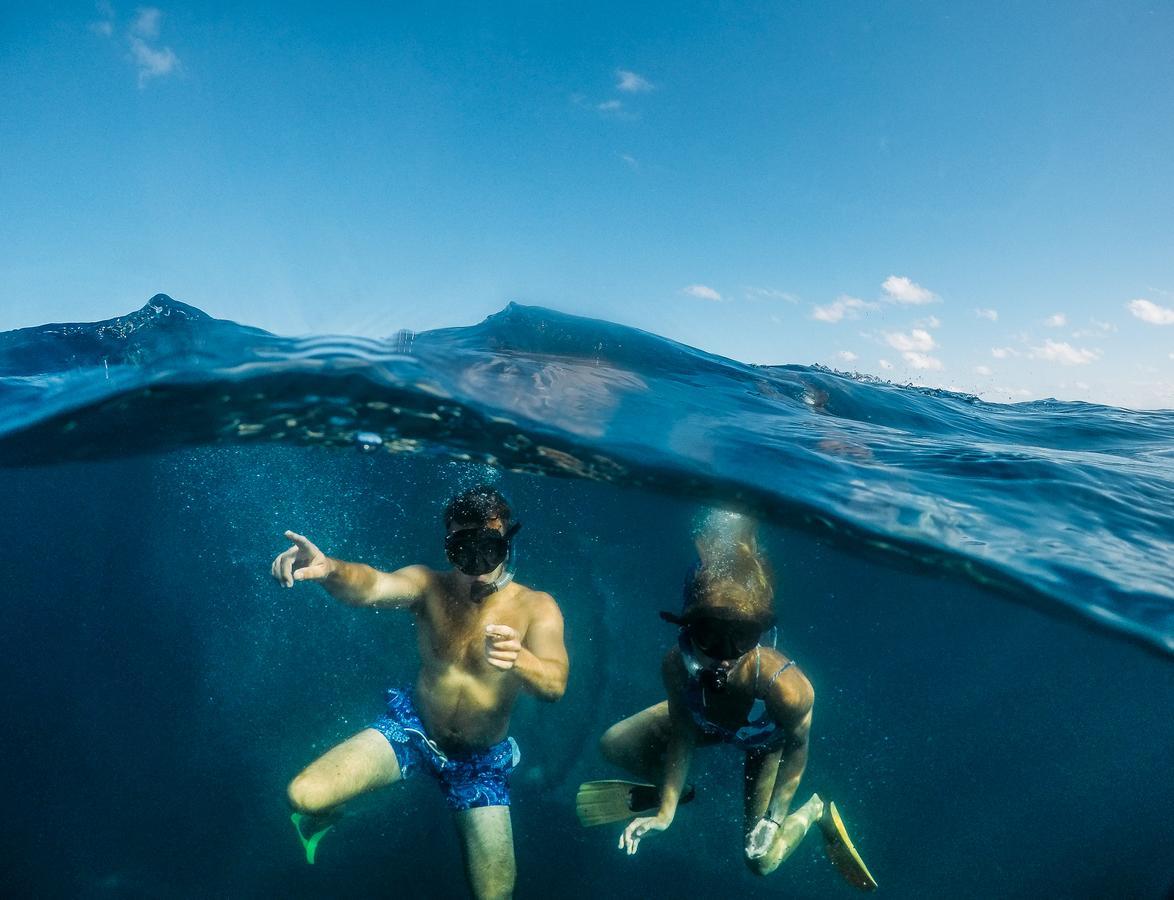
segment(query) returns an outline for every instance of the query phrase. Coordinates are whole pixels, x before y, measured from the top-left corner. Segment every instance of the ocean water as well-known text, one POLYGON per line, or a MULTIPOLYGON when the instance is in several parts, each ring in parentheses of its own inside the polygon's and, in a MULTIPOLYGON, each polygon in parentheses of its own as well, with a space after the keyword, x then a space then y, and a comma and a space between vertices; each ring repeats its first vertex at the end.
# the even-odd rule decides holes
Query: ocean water
POLYGON ((697 522, 714 505, 756 515, 779 582, 780 647, 797 659, 817 690, 811 757, 797 800, 815 790, 836 801, 882 892, 893 897, 1167 897, 1174 884, 1174 412, 1135 412, 1053 401, 1007 406, 798 366, 748 367, 622 327, 514 305, 477 326, 369 341, 332 338, 294 341, 222 321, 160 295, 134 314, 96 324, 52 325, 0 334, 0 537, 5 567, 0 663, 7 717, 0 735, 0 786, 9 802, 0 891, 12 897, 463 897, 464 885, 450 818, 433 784, 420 778, 356 802, 308 868, 288 820, 284 785, 304 764, 378 715, 384 688, 411 679, 418 665, 407 615, 347 609, 309 585, 283 591, 267 574, 286 527, 306 533, 330 554, 387 568, 411 562, 444 564, 439 512, 453 491, 489 479, 510 496, 521 520, 518 579, 554 594, 564 611, 573 670, 565 699, 552 706, 523 698, 511 728, 524 750, 513 784, 519 897, 851 896, 812 835, 773 876, 756 879, 741 863, 741 757, 727 747, 700 751, 693 765, 699 798, 630 859, 614 848, 619 828, 580 829, 572 808, 577 783, 619 774, 600 759, 595 741, 609 724, 662 698, 658 661, 675 636, 655 613, 677 607, 697 522))

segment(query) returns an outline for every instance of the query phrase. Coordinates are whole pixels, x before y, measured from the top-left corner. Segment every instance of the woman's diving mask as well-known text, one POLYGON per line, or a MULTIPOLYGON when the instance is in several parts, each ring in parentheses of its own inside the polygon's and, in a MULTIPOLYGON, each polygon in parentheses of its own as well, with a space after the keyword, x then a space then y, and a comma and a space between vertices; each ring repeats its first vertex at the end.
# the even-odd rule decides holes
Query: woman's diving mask
POLYGON ((682 617, 665 611, 660 613, 662 619, 680 627, 679 643, 686 669, 707 691, 720 692, 725 689, 731 671, 738 660, 759 645, 767 633, 773 631, 773 621, 756 620, 722 614, 722 611, 694 610, 682 617))

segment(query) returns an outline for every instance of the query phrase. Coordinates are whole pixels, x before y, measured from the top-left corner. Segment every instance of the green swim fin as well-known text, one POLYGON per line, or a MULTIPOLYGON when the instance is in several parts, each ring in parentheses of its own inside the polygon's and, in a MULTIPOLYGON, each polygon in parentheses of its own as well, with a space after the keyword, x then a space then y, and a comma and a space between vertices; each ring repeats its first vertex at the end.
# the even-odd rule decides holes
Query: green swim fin
POLYGON ((294 812, 290 816, 304 849, 307 863, 313 865, 315 861, 317 847, 323 837, 334 828, 334 822, 331 821, 313 833, 307 838, 303 831, 303 822, 313 821, 315 817, 308 816, 302 813, 294 812))
MULTIPOLYGON (((630 819, 642 814, 652 814, 659 806, 660 800, 658 788, 653 785, 617 780, 604 780, 580 784, 576 799, 576 811, 582 825, 589 827, 630 819)), ((689 802, 696 796, 692 787, 687 786, 680 800, 681 804, 689 802)))

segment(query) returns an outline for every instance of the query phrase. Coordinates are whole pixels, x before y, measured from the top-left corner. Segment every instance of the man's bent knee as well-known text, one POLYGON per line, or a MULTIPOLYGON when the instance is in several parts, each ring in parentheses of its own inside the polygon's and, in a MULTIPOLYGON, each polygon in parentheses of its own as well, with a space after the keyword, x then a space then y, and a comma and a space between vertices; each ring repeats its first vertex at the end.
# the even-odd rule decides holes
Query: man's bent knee
POLYGON ((330 811, 337 802, 328 787, 312 776, 302 773, 295 777, 288 786, 287 793, 290 804, 296 811, 309 815, 321 815, 330 811))

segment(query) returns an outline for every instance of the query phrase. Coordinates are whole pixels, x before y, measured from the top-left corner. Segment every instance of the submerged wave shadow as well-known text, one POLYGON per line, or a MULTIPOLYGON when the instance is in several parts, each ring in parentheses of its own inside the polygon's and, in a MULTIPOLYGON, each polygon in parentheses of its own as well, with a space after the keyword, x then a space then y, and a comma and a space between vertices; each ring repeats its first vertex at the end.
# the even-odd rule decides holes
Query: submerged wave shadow
POLYGON ((387 340, 329 337, 294 340, 210 316, 160 294, 135 313, 98 323, 43 326, 0 334, 0 466, 25 466, 153 452, 208 443, 282 442, 473 459, 516 471, 589 479, 731 505, 824 535, 858 552, 952 572, 1054 613, 1072 613, 1168 654, 1174 649, 1174 413, 1130 411, 1082 403, 987 404, 971 396, 889 384, 809 366, 749 366, 622 326, 514 304, 475 326, 399 334, 387 340))

